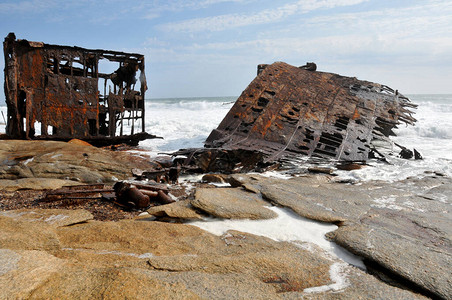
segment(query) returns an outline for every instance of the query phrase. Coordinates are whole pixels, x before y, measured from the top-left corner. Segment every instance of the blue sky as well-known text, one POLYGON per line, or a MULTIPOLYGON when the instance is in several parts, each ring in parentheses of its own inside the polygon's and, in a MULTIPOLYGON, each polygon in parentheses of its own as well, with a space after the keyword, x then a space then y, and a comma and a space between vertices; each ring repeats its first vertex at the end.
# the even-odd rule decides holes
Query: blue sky
MULTIPOLYGON (((320 71, 332 72, 385 84, 406 94, 423 93, 452 93, 452 0, 306 0, 302 1, 246 0, 155 0, 151 1, 95 0, 62 1, 52 0, 6 1, 0 0, 0 34, 3 38, 10 32, 15 32, 18 39, 90 48, 143 53, 146 57, 146 73, 150 89, 146 95, 154 98, 163 97, 238 96, 255 77, 257 64, 283 61, 298 66, 310 61, 316 62, 320 71)), ((3 74, 4 62, 1 58, 0 67, 3 74)), ((5 97, 0 90, 0 102, 5 97)))

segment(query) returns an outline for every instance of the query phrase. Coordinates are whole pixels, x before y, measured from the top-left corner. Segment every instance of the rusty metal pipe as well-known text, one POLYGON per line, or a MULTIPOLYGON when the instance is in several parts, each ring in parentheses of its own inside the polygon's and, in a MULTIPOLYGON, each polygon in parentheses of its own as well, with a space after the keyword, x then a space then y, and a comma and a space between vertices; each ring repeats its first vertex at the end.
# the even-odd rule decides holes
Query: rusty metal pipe
POLYGON ((162 204, 168 204, 173 203, 176 201, 170 198, 172 197, 170 197, 162 191, 160 190, 156 193, 158 193, 157 201, 162 204))
POLYGON ((126 192, 124 196, 130 201, 130 200, 134 203, 135 207, 140 209, 143 208, 147 208, 150 204, 150 200, 149 196, 144 194, 134 186, 131 186, 126 192))
POLYGON ((155 197, 159 196, 158 195, 158 192, 157 191, 153 191, 141 189, 138 190, 145 195, 146 195, 152 198, 155 197))

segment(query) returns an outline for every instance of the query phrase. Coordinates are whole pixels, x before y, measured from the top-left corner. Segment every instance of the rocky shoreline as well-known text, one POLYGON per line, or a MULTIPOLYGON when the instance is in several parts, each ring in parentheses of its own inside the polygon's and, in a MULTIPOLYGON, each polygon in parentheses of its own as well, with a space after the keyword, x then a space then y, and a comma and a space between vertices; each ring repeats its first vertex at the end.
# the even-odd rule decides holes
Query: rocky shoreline
MULTIPOLYGON (((180 200, 172 204, 150 207, 145 214, 135 211, 126 212, 110 203, 93 203, 59 209, 39 205, 41 190, 59 188, 64 185, 102 182, 107 184, 132 177, 131 169, 138 166, 142 169, 153 166, 149 160, 121 152, 114 152, 83 145, 54 142, 4 141, 0 144, 0 229, 0 298, 39 298, 102 298, 225 299, 421 299, 452 299, 452 223, 450 212, 452 197, 452 178, 434 174, 393 182, 370 182, 352 185, 337 182, 329 175, 308 174, 286 180, 266 177, 256 174, 238 174, 220 177, 228 183, 227 187, 189 183, 169 191, 180 200), (327 239, 362 258, 365 268, 359 268, 347 263, 316 245, 308 242, 280 240, 237 230, 214 234, 193 225, 192 221, 205 222, 212 220, 267 220, 278 218, 274 206, 289 209, 304 218, 337 225, 337 229, 326 234, 327 239)), ((282 227, 281 231, 293 229, 282 227)))

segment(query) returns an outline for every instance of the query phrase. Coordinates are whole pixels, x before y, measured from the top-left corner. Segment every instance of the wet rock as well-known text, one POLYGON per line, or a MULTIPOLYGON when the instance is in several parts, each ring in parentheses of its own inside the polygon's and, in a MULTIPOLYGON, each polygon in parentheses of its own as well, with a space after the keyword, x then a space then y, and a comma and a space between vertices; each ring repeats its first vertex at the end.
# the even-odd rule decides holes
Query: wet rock
POLYGON ((227 177, 227 182, 233 187, 242 187, 248 191, 258 194, 260 194, 263 185, 268 184, 272 184, 270 183, 274 182, 272 178, 269 178, 258 175, 242 174, 232 174, 227 177))
POLYGON ((414 155, 413 151, 410 150, 406 148, 404 148, 400 151, 399 155, 401 158, 406 159, 411 159, 414 155))
POLYGON ((261 199, 259 195, 247 192, 238 188, 205 188, 196 190, 195 199, 190 203, 195 207, 216 217, 230 219, 265 219, 274 218, 278 215, 276 213, 264 207, 267 203, 261 199))
POLYGON ((327 183, 304 182, 304 178, 299 178, 277 183, 269 184, 267 179, 263 179, 261 189, 264 198, 290 208, 300 215, 316 220, 331 222, 336 222, 342 226, 334 233, 330 234, 334 241, 384 269, 386 273, 394 274, 397 280, 406 281, 409 287, 422 290, 428 295, 445 298, 452 294, 451 288, 452 250, 452 221, 447 216, 450 212, 452 178, 425 177, 420 179, 413 178, 391 183, 376 182, 364 183, 360 185, 345 185, 331 182, 327 183))
POLYGON ((361 169, 366 165, 362 164, 356 163, 343 162, 336 165, 336 168, 340 170, 344 170, 348 171, 361 169))
POLYGON ((352 187, 330 183, 314 182, 301 177, 283 181, 277 181, 273 184, 265 184, 262 188, 262 194, 264 198, 283 206, 290 208, 301 216, 312 219, 325 222, 338 223, 348 220, 352 220, 358 216, 368 208, 368 202, 370 198, 366 193, 358 191, 352 187))
MULTIPOLYGON (((443 184, 435 186, 431 188, 430 188, 423 194, 421 195, 425 198, 423 199, 430 200, 436 201, 431 204, 432 207, 435 203, 441 206, 439 208, 444 210, 445 206, 452 204, 452 185, 450 184, 450 180, 445 180, 443 184)), ((435 175, 440 176, 440 174, 435 173, 435 175)), ((443 175, 440 177, 444 177, 444 175, 443 175)))
POLYGON ((330 274, 336 278, 336 282, 332 284, 323 286, 316 287, 304 290, 302 293, 288 293, 284 294, 284 299, 307 299, 312 300, 316 299, 320 300, 327 299, 377 299, 381 300, 392 299, 402 299, 406 300, 417 299, 429 299, 421 295, 404 289, 396 288, 387 284, 386 284, 373 276, 353 267, 345 265, 335 265, 341 267, 341 269, 334 268, 330 269, 330 274))
POLYGON ((226 181, 232 186, 230 187, 242 187, 243 185, 243 181, 246 176, 247 179, 249 175, 244 176, 244 174, 233 174, 226 177, 226 181))
POLYGON ((412 149, 414 150, 414 155, 416 160, 422 160, 423 158, 421 154, 422 153, 419 153, 416 149, 412 149))
POLYGON ((151 207, 151 208, 146 211, 152 216, 160 218, 182 219, 187 220, 201 220, 202 216, 196 212, 196 211, 192 206, 189 201, 179 201, 170 204, 151 207))
POLYGON ((448 299, 452 293, 452 248, 450 218, 434 215, 435 222, 431 222, 433 215, 428 216, 412 213, 385 210, 381 209, 374 209, 360 218, 360 223, 341 227, 329 236, 337 243, 392 273, 405 281, 410 282, 409 286, 422 289, 437 297, 448 299))
POLYGON ((205 174, 204 176, 203 174, 202 180, 203 182, 214 183, 225 183, 224 176, 223 176, 219 174, 205 174))

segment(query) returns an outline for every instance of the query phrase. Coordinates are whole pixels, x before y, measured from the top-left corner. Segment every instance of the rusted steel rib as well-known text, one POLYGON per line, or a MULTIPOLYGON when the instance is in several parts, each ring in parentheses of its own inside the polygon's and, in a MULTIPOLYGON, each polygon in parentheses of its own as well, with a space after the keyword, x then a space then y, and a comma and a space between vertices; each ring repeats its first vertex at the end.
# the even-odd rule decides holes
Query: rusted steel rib
POLYGON ((301 156, 316 156, 347 161, 364 161, 368 159, 375 140, 389 141, 389 136, 394 135, 393 129, 402 122, 412 125, 417 121, 412 116, 412 109, 417 107, 408 98, 387 86, 330 73, 311 71, 279 62, 269 65, 258 65, 258 75, 244 91, 218 127, 212 131, 205 143, 205 147, 229 150, 243 149, 264 153, 266 162, 301 156))
POLYGON ((98 200, 104 200, 109 201, 124 207, 142 209, 148 207, 151 203, 167 204, 175 201, 168 194, 168 186, 161 184, 141 184, 135 183, 133 184, 121 181, 118 181, 113 187, 102 184, 91 184, 75 186, 69 186, 54 190, 47 191, 40 201, 43 202, 56 202, 67 205, 77 204, 98 200))
POLYGON ((92 185, 69 186, 54 190, 47 191, 41 200, 43 202, 50 202, 71 200, 80 201, 86 200, 86 201, 98 199, 102 199, 103 195, 109 193, 113 193, 115 190, 108 188, 103 184, 90 184, 92 185))

